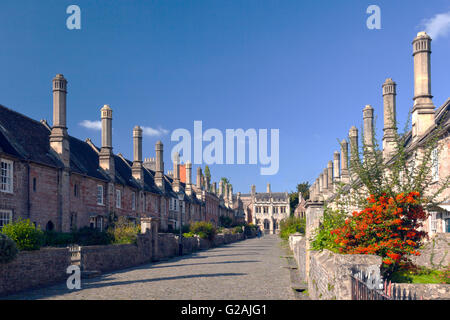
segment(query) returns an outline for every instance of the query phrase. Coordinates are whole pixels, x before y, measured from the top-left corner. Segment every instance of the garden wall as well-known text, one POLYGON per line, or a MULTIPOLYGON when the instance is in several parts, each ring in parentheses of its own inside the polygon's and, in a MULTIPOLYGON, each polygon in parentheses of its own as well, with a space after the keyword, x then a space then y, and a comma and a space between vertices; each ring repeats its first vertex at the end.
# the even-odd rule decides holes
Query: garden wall
POLYGON ((23 290, 65 281, 67 277, 66 270, 70 263, 70 254, 67 248, 45 248, 35 251, 20 251, 14 260, 5 264, 0 264, 0 296, 15 293, 23 290))
POLYGON ((359 271, 378 270, 381 263, 381 257, 372 255, 349 255, 337 254, 327 250, 320 251, 310 251, 310 267, 308 283, 308 292, 311 299, 324 299, 351 300, 351 282, 350 275, 355 272, 359 271))
POLYGON ((450 284, 419 284, 399 283, 394 285, 401 290, 401 292, 406 291, 407 293, 411 292, 412 293, 416 293, 416 298, 419 300, 423 299, 424 300, 450 300, 450 284))
MULTIPOLYGON (((66 270, 71 263, 71 257, 68 248, 42 248, 36 251, 21 251, 14 260, 6 264, 0 264, 0 296, 11 294, 24 290, 66 281, 67 277, 66 270)), ((138 235, 137 244, 100 245, 96 246, 81 246, 81 271, 97 271, 104 272, 122 269, 136 266, 151 262, 152 258, 165 259, 179 255, 178 236, 168 233, 158 233, 158 257, 152 257, 152 238, 150 232, 138 235)), ((216 236, 213 242, 197 237, 183 238, 183 254, 189 254, 201 250, 245 239, 242 234, 220 234, 216 236)))
POLYGON ((83 271, 109 271, 136 266, 152 261, 152 243, 149 234, 144 234, 142 235, 138 235, 137 244, 131 244, 106 245, 90 246, 85 246, 81 247, 81 265, 83 271))
POLYGON ((305 237, 300 235, 301 234, 294 234, 289 237, 289 244, 294 256, 294 258, 297 264, 300 280, 307 282, 306 269, 306 239, 305 237))

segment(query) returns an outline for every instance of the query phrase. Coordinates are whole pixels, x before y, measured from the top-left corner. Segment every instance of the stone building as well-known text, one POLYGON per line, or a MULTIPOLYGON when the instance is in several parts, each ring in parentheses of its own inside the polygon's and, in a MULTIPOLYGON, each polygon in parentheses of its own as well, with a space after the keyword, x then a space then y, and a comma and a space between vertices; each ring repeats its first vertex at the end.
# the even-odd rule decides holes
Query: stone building
MULTIPOLYGON (((412 128, 403 138, 405 149, 409 157, 408 161, 412 164, 416 163, 418 156, 426 143, 440 126, 442 130, 438 138, 438 147, 432 152, 431 166, 432 181, 427 192, 435 191, 443 180, 450 175, 450 139, 449 135, 450 123, 450 98, 437 108, 433 103, 431 91, 431 37, 424 32, 419 32, 413 41, 414 81, 414 93, 412 111, 412 128)), ((340 152, 335 150, 333 157, 310 188, 311 200, 306 204, 311 208, 316 208, 318 203, 327 202, 332 208, 336 203, 338 185, 344 184, 343 191, 350 190, 350 183, 359 183, 349 164, 351 163, 349 157, 357 157, 361 146, 358 149, 358 130, 353 125, 349 132, 349 142, 345 139, 341 141, 340 152)), ((383 161, 390 163, 395 150, 396 120, 396 83, 389 77, 381 86, 381 91, 383 102, 383 121, 384 119, 382 153, 383 161)), ((430 215, 424 226, 425 230, 432 236, 438 233, 450 232, 450 191, 448 187, 441 195, 439 200, 443 203, 429 211, 430 215)), ((363 141, 368 148, 372 148, 374 119, 374 108, 368 104, 363 110, 363 141)), ((361 208, 349 207, 347 211, 351 212, 361 208)), ((345 196, 349 198, 353 195, 349 191, 345 196)))
POLYGON ((251 186, 251 194, 241 194, 240 197, 246 221, 255 225, 259 226, 260 229, 267 233, 274 234, 280 232, 280 221, 290 216, 290 207, 289 194, 286 192, 272 192, 269 184, 267 184, 267 189, 265 193, 257 193, 254 185, 251 186))
POLYGON ((20 217, 28 219, 42 229, 68 232, 73 229, 88 226, 102 230, 112 221, 122 216, 138 223, 141 218, 152 218, 162 231, 173 229, 189 222, 205 220, 217 223, 219 213, 235 216, 230 201, 215 194, 193 185, 191 179, 191 163, 181 166, 184 170, 181 181, 179 171, 180 165, 175 159, 172 177, 164 172, 163 145, 159 140, 155 146, 155 158, 142 159, 142 129, 137 125, 132 131, 133 159, 129 160, 119 153, 113 153, 112 130, 113 110, 107 104, 100 109, 100 116, 102 125, 101 146, 97 146, 89 139, 82 141, 69 135, 66 123, 67 93, 67 81, 61 73, 53 79, 53 127, 44 120, 36 121, 5 107, 0 105, 0 227, 20 217))

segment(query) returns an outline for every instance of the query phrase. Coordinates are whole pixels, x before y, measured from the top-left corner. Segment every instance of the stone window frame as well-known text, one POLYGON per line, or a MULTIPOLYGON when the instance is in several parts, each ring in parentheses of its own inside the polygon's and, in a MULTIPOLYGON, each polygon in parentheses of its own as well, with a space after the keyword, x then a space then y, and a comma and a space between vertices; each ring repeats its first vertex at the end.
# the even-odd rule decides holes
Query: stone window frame
POLYGON ((13 211, 8 209, 0 209, 0 230, 2 229, 4 225, 8 225, 7 224, 12 222, 13 215, 13 211), (5 222, 6 220, 6 224, 5 222))
POLYGON ((120 189, 116 189, 115 196, 115 206, 117 209, 121 209, 122 207, 122 191, 120 189))
POLYGON ((101 206, 105 205, 104 202, 104 189, 103 185, 97 185, 97 205, 103 205, 101 206), (98 196, 102 195, 101 196, 101 197, 98 196), (101 199, 101 201, 98 200, 101 199), (101 188, 101 192, 100 190, 101 188))
POLYGON ((14 179, 14 162, 10 160, 2 158, 0 158, 0 192, 9 193, 13 193, 14 179))
POLYGON ((136 193, 134 192, 132 192, 131 199, 131 207, 132 211, 136 211, 136 193))

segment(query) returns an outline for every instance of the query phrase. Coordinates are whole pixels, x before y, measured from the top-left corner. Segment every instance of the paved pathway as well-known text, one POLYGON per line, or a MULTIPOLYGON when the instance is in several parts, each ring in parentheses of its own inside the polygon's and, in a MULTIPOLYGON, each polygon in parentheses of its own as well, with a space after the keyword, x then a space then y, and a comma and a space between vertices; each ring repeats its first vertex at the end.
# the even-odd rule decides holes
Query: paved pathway
POLYGON ((82 289, 70 291, 62 284, 51 287, 28 291, 18 295, 7 297, 17 299, 158 299, 162 300, 189 299, 214 300, 265 299, 295 299, 294 294, 290 286, 290 273, 286 259, 282 258, 285 254, 278 236, 274 235, 267 235, 261 238, 251 239, 196 253, 167 261, 150 264, 106 274, 96 278, 82 280, 82 289))

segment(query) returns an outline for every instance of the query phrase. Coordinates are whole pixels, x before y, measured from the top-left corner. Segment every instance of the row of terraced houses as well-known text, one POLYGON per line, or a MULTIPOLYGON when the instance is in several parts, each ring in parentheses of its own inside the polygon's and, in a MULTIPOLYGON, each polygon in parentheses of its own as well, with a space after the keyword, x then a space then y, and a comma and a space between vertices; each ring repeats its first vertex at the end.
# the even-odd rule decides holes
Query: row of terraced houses
POLYGON ((217 225, 221 216, 227 216, 240 223, 245 218, 241 215, 239 194, 233 195, 231 185, 220 182, 218 186, 205 178, 200 167, 197 168, 197 179, 195 184, 192 183, 192 163, 181 164, 175 155, 171 172, 164 172, 163 145, 159 140, 155 147, 155 157, 142 159, 142 129, 137 125, 133 130, 133 160, 128 160, 121 154, 113 154, 112 135, 112 109, 107 104, 100 109, 102 128, 101 148, 97 146, 89 139, 83 141, 69 135, 66 123, 66 111, 67 81, 61 73, 53 79, 53 127, 44 120, 36 121, 0 105, 0 227, 20 217, 27 219, 43 229, 67 232, 71 230, 86 226, 103 230, 111 220, 122 216, 138 223, 140 218, 145 217, 155 218, 159 223, 160 230, 167 231, 178 228, 182 225, 198 221, 207 221, 217 225))

